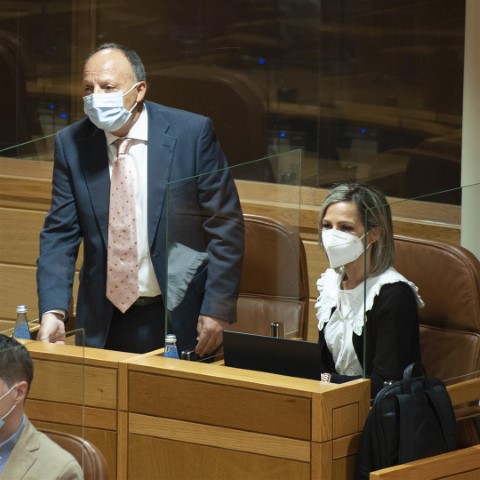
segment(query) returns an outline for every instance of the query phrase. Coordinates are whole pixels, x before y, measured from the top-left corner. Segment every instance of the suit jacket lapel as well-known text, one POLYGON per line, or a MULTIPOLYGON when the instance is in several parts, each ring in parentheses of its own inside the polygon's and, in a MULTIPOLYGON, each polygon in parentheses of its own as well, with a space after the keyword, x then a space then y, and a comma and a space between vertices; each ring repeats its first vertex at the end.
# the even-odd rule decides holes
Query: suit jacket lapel
POLYGON ((35 430, 28 420, 13 450, 1 476, 3 478, 14 478, 19 479, 24 478, 25 474, 31 469, 37 458, 33 452, 37 451, 39 448, 39 442, 35 434, 35 430))
POLYGON ((148 238, 150 249, 157 235, 157 231, 162 213, 165 205, 167 187, 170 177, 176 142, 176 138, 166 133, 170 126, 161 113, 160 109, 155 107, 147 102, 146 105, 148 109, 148 220, 148 238))
POLYGON ((110 192, 110 179, 106 141, 103 131, 95 128, 92 137, 81 143, 79 149, 80 158, 83 164, 83 168, 86 182, 94 212, 98 222, 105 245, 107 245, 108 231, 109 198, 110 192))

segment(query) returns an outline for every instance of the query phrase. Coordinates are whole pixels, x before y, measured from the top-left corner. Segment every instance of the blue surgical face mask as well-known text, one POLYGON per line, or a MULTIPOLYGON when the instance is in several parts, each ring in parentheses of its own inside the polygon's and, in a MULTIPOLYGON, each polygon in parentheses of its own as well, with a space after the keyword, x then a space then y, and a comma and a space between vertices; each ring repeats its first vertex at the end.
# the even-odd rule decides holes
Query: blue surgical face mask
POLYGON ((99 128, 106 131, 113 132, 118 130, 123 127, 130 118, 133 110, 137 104, 136 102, 130 110, 125 110, 123 102, 123 97, 130 93, 140 82, 136 82, 126 93, 119 92, 107 93, 96 93, 83 97, 84 105, 84 112, 95 125, 99 128))
MULTIPOLYGON (((0 418, 0 429, 4 426, 5 422, 5 420, 11 413, 15 408, 16 407, 16 403, 14 403, 12 407, 1 417, 0 418)), ((17 384, 15 384, 6 392, 0 397, 0 401, 2 401, 13 389, 17 387, 17 384)))

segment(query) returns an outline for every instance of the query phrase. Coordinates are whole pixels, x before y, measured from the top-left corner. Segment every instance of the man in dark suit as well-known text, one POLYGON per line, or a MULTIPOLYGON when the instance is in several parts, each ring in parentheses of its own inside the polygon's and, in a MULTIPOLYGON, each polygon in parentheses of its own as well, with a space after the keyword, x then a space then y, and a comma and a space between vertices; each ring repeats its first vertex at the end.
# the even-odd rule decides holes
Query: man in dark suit
POLYGON ((176 334, 180 350, 195 348, 200 357, 213 352, 221 345, 223 329, 235 319, 243 253, 243 218, 236 189, 209 118, 144 101, 147 86, 143 64, 135 52, 118 44, 106 44, 99 47, 86 61, 83 74, 85 118, 58 132, 56 136, 52 202, 40 236, 40 255, 38 260, 37 279, 41 325, 38 338, 55 342, 65 340, 64 321, 72 291, 75 266, 79 247, 83 240, 83 265, 81 270, 76 312, 76 327, 85 329, 85 345, 141 353, 161 347, 164 342, 166 318, 170 329, 176 334), (124 312, 107 299, 107 253, 109 224, 110 178, 115 162, 115 140, 129 137, 132 141, 128 154, 135 179, 135 189, 138 260, 138 298, 124 312))

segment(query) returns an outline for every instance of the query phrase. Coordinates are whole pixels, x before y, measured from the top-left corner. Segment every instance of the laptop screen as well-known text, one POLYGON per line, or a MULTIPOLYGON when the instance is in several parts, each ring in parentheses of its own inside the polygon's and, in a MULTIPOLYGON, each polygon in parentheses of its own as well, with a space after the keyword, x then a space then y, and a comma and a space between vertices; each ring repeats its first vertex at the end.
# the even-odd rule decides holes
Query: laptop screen
POLYGON ((251 334, 224 330, 224 362, 226 366, 273 373, 296 377, 320 380, 320 353, 319 344, 311 342, 251 334))

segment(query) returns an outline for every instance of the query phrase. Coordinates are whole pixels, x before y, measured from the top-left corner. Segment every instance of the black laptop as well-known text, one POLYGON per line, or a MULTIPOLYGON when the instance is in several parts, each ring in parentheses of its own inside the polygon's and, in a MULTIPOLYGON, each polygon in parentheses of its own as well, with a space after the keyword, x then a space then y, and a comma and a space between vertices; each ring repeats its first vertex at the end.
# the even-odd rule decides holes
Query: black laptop
POLYGON ((244 333, 226 330, 223 335, 224 359, 225 366, 267 372, 296 377, 320 380, 320 353, 319 344, 311 342, 244 333))

